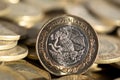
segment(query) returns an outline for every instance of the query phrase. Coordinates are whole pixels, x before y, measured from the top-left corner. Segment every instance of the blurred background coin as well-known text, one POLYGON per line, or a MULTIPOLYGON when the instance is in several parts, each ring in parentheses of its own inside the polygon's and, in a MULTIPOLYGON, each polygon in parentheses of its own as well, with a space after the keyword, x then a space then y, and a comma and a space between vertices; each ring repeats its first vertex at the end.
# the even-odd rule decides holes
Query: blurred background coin
POLYGON ((24 79, 26 78, 24 77, 19 73, 10 68, 11 67, 3 66, 1 64, 0 69, 0 80, 26 80, 28 79, 24 79))
POLYGON ((17 46, 11 49, 5 50, 0 51, 0 60, 1 62, 10 61, 14 61, 19 60, 25 58, 28 54, 28 49, 24 46, 17 46))
POLYGON ((120 26, 120 13, 119 15, 120 11, 118 7, 117 9, 114 5, 109 4, 106 0, 93 0, 89 2, 87 3, 89 4, 86 4, 91 12, 100 18, 104 23, 113 25, 114 26, 120 26))
POLYGON ((88 69, 93 63, 96 57, 98 48, 98 42, 97 37, 95 32, 89 24, 84 20, 78 17, 70 15, 64 15, 55 18, 49 21, 44 25, 43 26, 38 35, 37 41, 36 44, 36 48, 37 54, 41 63, 45 68, 46 69, 50 72, 55 75, 64 75, 73 74, 82 73, 88 69))
POLYGON ((18 71, 19 72, 27 78, 27 80, 35 80, 33 79, 37 80, 35 79, 42 80, 51 80, 51 78, 49 73, 37 67, 36 67, 33 65, 24 60, 20 60, 18 61, 10 62, 6 62, 3 64, 11 68, 15 71, 18 71))
POLYGON ((20 35, 17 34, 10 30, 6 28, 2 25, 0 25, 0 40, 19 40, 20 39, 20 35))
POLYGON ((100 35, 98 36, 99 42, 100 48, 99 46, 98 56, 96 60, 96 63, 103 64, 107 64, 114 63, 120 61, 120 42, 119 38, 111 36, 105 35, 100 35))
POLYGON ((6 16, 5 17, 12 20, 16 22, 21 26, 25 27, 26 28, 30 28, 31 27, 40 20, 42 19, 43 15, 43 13, 39 10, 38 10, 32 6, 24 3, 19 3, 17 4, 11 4, 10 7, 10 13, 6 16))
POLYGON ((4 50, 13 48, 14 47, 17 45, 18 41, 10 41, 0 40, 0 50, 4 50))

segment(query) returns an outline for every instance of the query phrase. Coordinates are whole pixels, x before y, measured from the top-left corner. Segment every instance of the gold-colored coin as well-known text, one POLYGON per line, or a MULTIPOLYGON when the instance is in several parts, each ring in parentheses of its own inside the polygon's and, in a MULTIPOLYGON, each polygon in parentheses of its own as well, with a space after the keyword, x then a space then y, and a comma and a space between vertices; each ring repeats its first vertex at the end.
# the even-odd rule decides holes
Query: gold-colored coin
POLYGON ((18 35, 12 31, 8 29, 1 25, 0 26, 0 40, 19 40, 20 39, 20 35, 18 35))
POLYGON ((6 62, 5 65, 8 66, 16 71, 17 71, 24 75, 27 79, 28 80, 38 80, 36 79, 41 80, 51 80, 51 77, 49 73, 39 68, 34 66, 31 64, 23 60, 19 60, 21 61, 10 62, 6 62))
POLYGON ((87 6, 92 12, 93 13, 103 20, 106 24, 110 24, 114 26, 120 26, 120 12, 119 8, 118 8, 115 6, 111 4, 104 0, 92 0, 88 2, 87 6))
POLYGON ((17 45, 17 41, 10 41, 0 40, 0 50, 3 50, 10 49, 16 46, 17 45))
POLYGON ((19 60, 25 58, 28 54, 28 49, 24 46, 17 46, 11 49, 5 50, 0 51, 0 61, 4 61, 2 62, 9 61, 14 61, 19 60))
POLYGON ((0 24, 7 28, 8 29, 20 35, 21 36, 20 39, 24 39, 25 38, 27 33, 27 29, 18 25, 15 23, 13 21, 2 18, 0 18, 0 24))
POLYGON ((90 23, 95 30, 99 33, 107 33, 112 32, 115 28, 114 27, 103 23, 99 20, 97 19, 89 13, 87 9, 82 5, 75 5, 77 6, 73 5, 68 5, 66 8, 67 13, 71 14, 82 17, 84 19, 90 23))
POLYGON ((9 13, 10 9, 9 10, 9 5, 6 3, 0 0, 0 16, 4 16, 9 13))
POLYGON ((21 3, 17 3, 19 4, 17 4, 12 5, 11 3, 10 8, 10 12, 6 17, 13 20, 19 24, 21 26, 26 26, 26 28, 30 28, 31 27, 37 22, 42 19, 43 15, 43 13, 39 10, 38 10, 32 6, 27 4, 21 3))
POLYGON ((29 48, 29 52, 27 57, 30 59, 37 60, 38 60, 38 58, 35 48, 29 48))
POLYGON ((107 64, 116 62, 120 61, 120 42, 119 38, 113 37, 114 36, 103 35, 99 35, 98 37, 100 46, 99 47, 98 56, 95 62, 101 64, 107 64))
POLYGON ((95 80, 87 76, 83 75, 68 75, 70 76, 66 76, 56 79, 52 79, 55 80, 95 80))
POLYGON ((15 71, 9 67, 5 66, 2 66, 1 64, 0 69, 0 80, 26 80, 21 74, 15 71))

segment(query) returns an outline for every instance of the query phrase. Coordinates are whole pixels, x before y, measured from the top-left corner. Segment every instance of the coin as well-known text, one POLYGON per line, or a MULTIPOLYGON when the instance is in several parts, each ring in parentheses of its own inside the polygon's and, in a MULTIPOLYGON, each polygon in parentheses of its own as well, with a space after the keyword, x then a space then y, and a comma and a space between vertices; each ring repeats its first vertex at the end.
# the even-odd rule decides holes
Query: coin
POLYGON ((42 11, 38 10, 32 6, 27 4, 21 3, 16 4, 12 5, 11 3, 10 8, 11 11, 10 12, 6 17, 10 19, 15 21, 16 22, 21 26, 28 28, 31 28, 33 25, 34 24, 40 20, 41 20, 43 15, 42 11))
POLYGON ((15 33, 20 35, 23 40, 26 36, 27 32, 27 30, 23 27, 21 27, 16 24, 13 22, 12 21, 1 18, 0 19, 0 24, 12 31, 15 32, 15 33))
POLYGON ((3 40, 5 41, 1 40, 0 41, 0 50, 3 50, 10 49, 16 46, 17 45, 17 41, 7 41, 3 40))
POLYGON ((87 22, 80 18, 75 16, 69 15, 64 15, 55 18, 49 21, 43 26, 38 35, 37 41, 36 44, 36 48, 37 54, 42 65, 50 72, 55 75, 61 75, 74 74, 81 73, 85 71, 91 66, 95 59, 97 54, 98 46, 98 42, 97 37, 94 31, 90 25, 87 22))
POLYGON ((112 25, 115 26, 120 26, 120 13, 119 15, 120 11, 119 8, 117 8, 111 4, 104 0, 99 0, 95 1, 97 0, 94 0, 90 1, 87 5, 88 7, 91 11, 102 19, 105 19, 104 21, 106 21, 104 22, 112 25))
POLYGON ((28 49, 24 46, 17 46, 11 49, 5 50, 0 51, 0 61, 4 62, 7 61, 14 61, 19 60, 25 58, 28 54, 28 49))
POLYGON ((0 1, 0 16, 4 16, 9 13, 10 9, 9 10, 9 5, 6 3, 2 1, 0 1))
POLYGON ((5 66, 0 66, 0 80, 26 80, 24 77, 17 72, 13 70, 9 67, 5 66))
POLYGON ((120 28, 118 28, 117 33, 120 38, 120 28))
POLYGON ((42 78, 45 78, 43 80, 51 80, 51 77, 49 73, 37 67, 36 67, 33 65, 24 60, 18 60, 20 61, 9 62, 5 62, 5 65, 13 69, 14 70, 19 72, 24 75, 27 79, 28 80, 34 80, 35 79, 42 80, 42 78))
POLYGON ((19 40, 20 36, 21 35, 18 35, 12 31, 8 29, 1 25, 0 26, 0 40, 19 40))
POLYGON ((66 76, 56 79, 52 79, 55 80, 95 80, 87 76, 83 75, 68 75, 70 76, 66 76))
POLYGON ((66 8, 67 13, 81 17, 91 24, 95 31, 97 31, 99 33, 108 33, 112 32, 115 28, 115 27, 102 23, 100 20, 91 15, 87 9, 82 5, 76 5, 78 6, 72 5, 68 5, 66 8))
POLYGON ((35 48, 29 48, 29 52, 27 57, 30 59, 34 60, 38 60, 38 58, 35 48))
POLYGON ((100 47, 98 52, 98 56, 95 62, 101 64, 107 64, 116 62, 120 61, 120 40, 117 38, 112 36, 104 35, 100 35, 98 36, 100 47))

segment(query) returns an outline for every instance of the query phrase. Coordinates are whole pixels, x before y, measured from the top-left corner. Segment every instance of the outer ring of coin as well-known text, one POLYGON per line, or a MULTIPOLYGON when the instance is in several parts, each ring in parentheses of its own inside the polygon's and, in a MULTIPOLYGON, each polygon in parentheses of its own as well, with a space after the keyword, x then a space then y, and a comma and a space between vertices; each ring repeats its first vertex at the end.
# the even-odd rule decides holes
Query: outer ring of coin
MULTIPOLYGON (((53 19, 49 21, 44 25, 43 26, 38 35, 36 44, 36 48, 37 54, 41 63, 45 68, 46 69, 53 74, 58 76, 63 75, 73 74, 82 73, 88 69, 93 63, 95 60, 97 54, 98 48, 98 40, 95 32, 91 26, 84 20, 81 18, 71 15, 62 15, 64 16, 60 16, 53 19), (55 61, 55 59, 57 57, 52 57, 50 56, 51 54, 49 53, 47 49, 49 49, 47 43, 48 45, 48 40, 49 40, 48 38, 52 32, 53 31, 57 29, 58 27, 58 30, 63 29, 65 27, 67 30, 67 27, 71 27, 71 30, 73 26, 74 29, 79 29, 80 31, 78 32, 82 32, 82 36, 83 35, 86 37, 81 37, 81 39, 84 38, 86 38, 86 42, 84 43, 87 45, 84 46, 86 50, 86 52, 82 54, 84 55, 76 54, 81 56, 78 56, 82 58, 77 59, 77 61, 75 63, 71 64, 71 61, 68 65, 64 64, 60 64, 58 59, 58 62, 55 61)), ((60 59, 61 61, 63 60, 61 59, 60 59)), ((58 54, 57 52, 56 54, 58 54)), ((56 56, 58 57, 60 56, 56 56)), ((64 58, 63 56, 62 58, 64 58)), ((71 55, 71 52, 70 53, 71 55)), ((72 56, 71 57, 72 59, 72 56)), ((65 59, 66 61, 66 58, 65 59)))

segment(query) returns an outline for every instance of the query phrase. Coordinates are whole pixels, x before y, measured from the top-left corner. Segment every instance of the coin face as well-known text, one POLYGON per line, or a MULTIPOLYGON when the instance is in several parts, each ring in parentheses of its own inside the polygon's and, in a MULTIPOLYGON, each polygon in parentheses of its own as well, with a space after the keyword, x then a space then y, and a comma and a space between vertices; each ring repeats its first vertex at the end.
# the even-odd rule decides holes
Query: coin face
POLYGON ((1 64, 0 69, 0 79, 3 80, 26 80, 21 74, 15 71, 9 67, 5 66, 2 66, 1 64))
POLYGON ((92 64, 94 61, 96 57, 98 48, 98 44, 97 37, 94 31, 88 23, 82 19, 78 17, 70 15, 64 15, 53 19, 44 25, 42 29, 40 31, 38 35, 37 42, 36 41, 36 46, 37 54, 40 60, 40 61, 45 68, 49 71, 55 75, 64 75, 76 73, 81 73, 88 69, 92 64))
POLYGON ((83 75, 68 75, 70 76, 66 76, 56 79, 52 79, 55 80, 95 80, 87 76, 83 75))
POLYGON ((24 46, 17 46, 11 49, 5 50, 0 51, 0 61, 12 61, 19 60, 25 58, 28 54, 28 49, 24 46))
POLYGON ((27 30, 23 27, 21 27, 11 21, 12 22, 5 20, 7 19, 0 19, 0 24, 7 28, 8 29, 16 33, 17 34, 18 34, 22 37, 20 38, 25 38, 27 33, 27 30))
POLYGON ((19 40, 20 36, 21 35, 18 35, 12 31, 6 28, 2 25, 0 25, 0 40, 19 40))
POLYGON ((120 61, 120 40, 118 38, 111 36, 103 35, 99 35, 98 37, 100 46, 97 59, 96 58, 96 63, 103 64, 107 64, 116 62, 120 61))
POLYGON ((94 0, 90 1, 87 5, 90 10, 95 14, 103 19, 106 19, 106 22, 109 21, 112 23, 107 22, 110 24, 117 26, 120 26, 120 13, 119 15, 120 11, 119 8, 117 8, 111 4, 104 0, 100 0, 96 1, 97 0, 94 0))
POLYGON ((47 72, 39 68, 34 66, 34 65, 31 64, 26 61, 22 60, 18 60, 20 61, 9 62, 5 62, 5 65, 13 69, 14 70, 19 72, 27 78, 27 80, 34 80, 35 79, 42 80, 46 79, 44 80, 51 80, 50 74, 47 72), (43 78, 45 79, 42 79, 43 78))
POLYGON ((3 50, 10 49, 16 46, 17 45, 17 41, 10 41, 0 40, 0 50, 3 50))
POLYGON ((115 28, 112 26, 107 25, 103 23, 101 22, 103 21, 101 21, 94 16, 90 14, 88 10, 82 5, 77 6, 73 5, 70 5, 66 7, 66 11, 70 14, 82 17, 84 19, 90 23, 96 32, 97 31, 99 33, 108 33, 112 32, 115 28))

